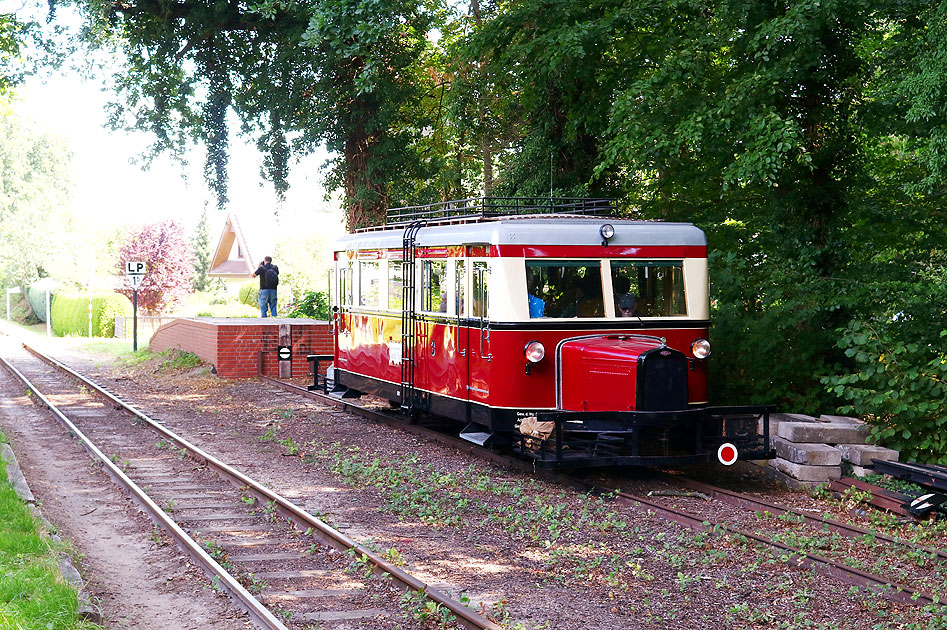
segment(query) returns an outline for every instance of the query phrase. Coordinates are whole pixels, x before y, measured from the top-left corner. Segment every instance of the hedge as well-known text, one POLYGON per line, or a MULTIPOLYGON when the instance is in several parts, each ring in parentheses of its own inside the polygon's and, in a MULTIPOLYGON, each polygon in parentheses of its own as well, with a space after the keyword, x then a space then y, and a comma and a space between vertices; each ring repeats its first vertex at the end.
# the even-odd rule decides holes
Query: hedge
MULTIPOLYGON (((89 294, 57 294, 53 299, 51 309, 52 328, 57 336, 78 335, 83 336, 88 334, 89 326, 89 294)), ((98 337, 114 337, 114 321, 116 316, 131 316, 133 312, 132 304, 126 296, 115 293, 92 294, 92 335, 98 337)))

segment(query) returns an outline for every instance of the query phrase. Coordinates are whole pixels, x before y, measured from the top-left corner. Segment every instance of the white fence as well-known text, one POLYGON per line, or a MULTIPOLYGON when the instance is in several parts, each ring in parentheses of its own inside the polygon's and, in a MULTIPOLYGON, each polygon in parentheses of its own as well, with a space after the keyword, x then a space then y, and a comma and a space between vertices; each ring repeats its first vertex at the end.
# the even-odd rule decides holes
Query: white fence
MULTIPOLYGON (((138 315, 138 332, 139 336, 147 332, 150 337, 159 327, 176 319, 175 317, 157 316, 144 316, 138 315)), ((118 316, 115 319, 115 329, 114 336, 118 338, 131 338, 134 326, 134 317, 118 316)))

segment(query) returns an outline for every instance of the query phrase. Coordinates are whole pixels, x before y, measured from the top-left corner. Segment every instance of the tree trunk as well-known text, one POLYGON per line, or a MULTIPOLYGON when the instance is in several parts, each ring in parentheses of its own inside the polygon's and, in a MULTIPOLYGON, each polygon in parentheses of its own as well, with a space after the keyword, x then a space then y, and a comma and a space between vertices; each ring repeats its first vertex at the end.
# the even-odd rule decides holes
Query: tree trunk
MULTIPOLYGON (((481 97, 479 105, 479 112, 481 135, 481 152, 483 164, 483 179, 484 197, 492 197, 493 187, 492 147, 486 124, 487 111, 481 97)), ((480 11, 479 0, 471 0, 471 11, 478 31, 482 25, 482 17, 480 11)), ((483 82, 483 76, 479 77, 483 82)))

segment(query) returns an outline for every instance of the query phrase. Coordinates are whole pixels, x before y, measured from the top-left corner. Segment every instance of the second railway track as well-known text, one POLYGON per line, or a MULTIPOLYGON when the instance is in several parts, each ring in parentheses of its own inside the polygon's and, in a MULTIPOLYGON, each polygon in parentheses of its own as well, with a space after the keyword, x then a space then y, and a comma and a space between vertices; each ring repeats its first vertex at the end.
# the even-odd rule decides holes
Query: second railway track
POLYGON ((373 628, 405 627, 398 601, 400 593, 413 592, 450 613, 461 627, 498 629, 497 625, 430 587, 297 506, 174 433, 87 378, 39 352, 31 349, 3 362, 4 367, 23 381, 74 437, 81 439, 86 449, 108 472, 211 578, 213 587, 228 593, 258 627, 278 629, 314 624, 324 628, 353 621, 370 621, 373 628), (347 571, 353 561, 366 570, 384 579, 367 581, 347 571))
MULTIPOLYGON (((945 603, 939 594, 896 581, 890 574, 883 575, 851 566, 845 562, 820 555, 815 549, 792 545, 776 536, 762 535, 732 524, 732 517, 714 521, 727 510, 737 508, 758 514, 782 516, 793 524, 805 524, 848 539, 865 538, 894 547, 906 547, 909 554, 930 558, 936 567, 947 567, 947 551, 924 547, 883 535, 876 535, 866 530, 833 520, 805 515, 799 511, 772 504, 747 494, 728 491, 684 478, 673 482, 683 487, 707 492, 723 509, 690 511, 696 504, 678 500, 676 505, 618 489, 614 485, 602 486, 569 475, 532 470, 537 474, 582 491, 611 494, 620 504, 644 506, 665 518, 692 529, 708 531, 741 538, 772 549, 789 565, 812 570, 851 585, 870 589, 893 601, 923 605, 935 605, 945 603)), ((266 377, 260 379, 294 393, 327 402, 376 421, 399 424, 403 429, 415 432, 499 463, 524 470, 531 470, 530 464, 517 458, 504 455, 440 432, 402 423, 387 413, 330 397, 317 391, 313 392, 294 384, 266 377)), ((790 542, 794 537, 782 537, 790 542)))

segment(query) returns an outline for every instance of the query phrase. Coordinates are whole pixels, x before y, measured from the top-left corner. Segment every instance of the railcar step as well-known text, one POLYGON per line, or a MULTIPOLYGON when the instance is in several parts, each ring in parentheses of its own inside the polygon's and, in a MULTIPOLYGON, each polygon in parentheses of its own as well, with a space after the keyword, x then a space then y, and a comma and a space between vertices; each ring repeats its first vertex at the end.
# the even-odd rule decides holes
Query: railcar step
POLYGON ((488 428, 476 423, 470 423, 460 432, 460 437, 465 440, 481 446, 486 446, 495 435, 488 428))
POLYGON ((362 396, 362 392, 341 386, 337 386, 336 388, 330 391, 328 395, 333 398, 342 399, 360 398, 362 396))

